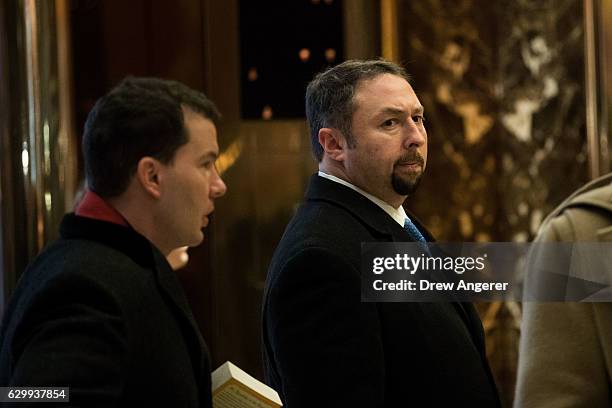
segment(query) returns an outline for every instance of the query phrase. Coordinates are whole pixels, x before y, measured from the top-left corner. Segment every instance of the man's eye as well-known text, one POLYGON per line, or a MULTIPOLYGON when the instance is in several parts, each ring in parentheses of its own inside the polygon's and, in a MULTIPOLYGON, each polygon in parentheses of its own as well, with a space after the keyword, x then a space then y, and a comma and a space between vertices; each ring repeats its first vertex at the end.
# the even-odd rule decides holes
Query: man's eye
POLYGON ((417 115, 412 118, 414 122, 418 124, 422 124, 426 121, 424 116, 420 115, 417 115))
POLYGON ((394 126, 398 124, 400 122, 396 119, 387 119, 382 123, 382 127, 389 128, 394 126))

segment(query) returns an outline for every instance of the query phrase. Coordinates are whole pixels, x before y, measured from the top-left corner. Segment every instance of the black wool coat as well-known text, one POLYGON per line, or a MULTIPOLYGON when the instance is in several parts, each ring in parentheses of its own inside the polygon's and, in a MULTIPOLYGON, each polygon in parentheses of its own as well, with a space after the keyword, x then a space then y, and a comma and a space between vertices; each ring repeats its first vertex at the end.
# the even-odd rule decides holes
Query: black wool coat
POLYGON ((70 406, 91 407, 154 407, 211 407, 210 365, 207 348, 199 332, 180 284, 164 257, 148 240, 130 228, 98 220, 68 214, 63 218, 60 230, 61 238, 47 247, 24 272, 4 314, 0 336, 0 386, 70 386, 70 406))
POLYGON ((333 407, 446 407, 451 406, 500 407, 497 390, 486 359, 483 329, 476 311, 470 303, 361 303, 360 256, 361 242, 412 242, 411 236, 382 209, 354 190, 314 174, 310 181, 305 201, 289 224, 276 250, 268 272, 263 305, 263 346, 266 382, 278 391, 286 407, 295 408, 320 406, 333 407))

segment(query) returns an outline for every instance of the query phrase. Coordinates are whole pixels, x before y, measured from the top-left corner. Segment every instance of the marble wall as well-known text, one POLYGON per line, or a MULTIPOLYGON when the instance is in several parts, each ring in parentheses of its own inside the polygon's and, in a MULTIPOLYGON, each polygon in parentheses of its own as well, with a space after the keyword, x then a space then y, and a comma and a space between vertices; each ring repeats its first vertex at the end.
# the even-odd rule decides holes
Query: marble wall
POLYGON ((478 241, 499 240, 527 241, 533 237, 544 216, 570 192, 588 179, 585 132, 582 2, 577 0, 519 1, 480 2, 471 0, 453 1, 430 0, 417 2, 401 1, 401 31, 402 59, 412 76, 415 89, 425 106, 430 147, 430 159, 422 187, 408 203, 440 239, 478 241))
MULTIPOLYGON (((581 0, 503 0, 492 2, 472 0, 433 0, 419 1, 399 0, 399 38, 401 60, 413 77, 413 86, 425 107, 429 140, 429 162, 421 187, 406 203, 441 241, 528 241, 532 239, 545 216, 570 193, 588 180, 587 150, 585 128, 583 6, 581 0)), ((520 307, 515 303, 479 304, 487 337, 488 354, 506 406, 511 404, 515 380, 520 317, 520 307)))

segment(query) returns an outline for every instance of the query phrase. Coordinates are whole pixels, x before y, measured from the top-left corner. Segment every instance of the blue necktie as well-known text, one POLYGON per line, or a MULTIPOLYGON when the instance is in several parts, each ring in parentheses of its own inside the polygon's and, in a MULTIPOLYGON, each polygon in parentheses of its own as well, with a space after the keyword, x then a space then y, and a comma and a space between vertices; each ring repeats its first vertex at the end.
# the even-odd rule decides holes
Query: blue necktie
POLYGON ((404 228, 412 237, 415 241, 423 243, 427 243, 424 237, 415 225, 410 219, 411 218, 406 217, 405 220, 404 224, 404 228))
POLYGON ((431 256, 427 243, 423 235, 412 221, 406 216, 404 224, 404 228, 413 239, 418 242, 427 255, 431 256))

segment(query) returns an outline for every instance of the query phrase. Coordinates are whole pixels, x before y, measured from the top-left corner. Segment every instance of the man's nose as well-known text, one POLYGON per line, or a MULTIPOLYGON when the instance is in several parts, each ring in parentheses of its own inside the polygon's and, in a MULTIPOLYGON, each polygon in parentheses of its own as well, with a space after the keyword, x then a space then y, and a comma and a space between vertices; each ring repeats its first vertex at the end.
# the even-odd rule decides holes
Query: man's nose
POLYGON ((405 148, 418 148, 426 144, 427 140, 427 135, 423 124, 417 122, 411 117, 409 117, 404 127, 405 129, 405 139, 404 144, 405 148))
POLYGON ((212 182, 211 180, 210 194, 212 198, 217 198, 222 197, 226 193, 227 189, 226 185, 215 168, 212 182))

